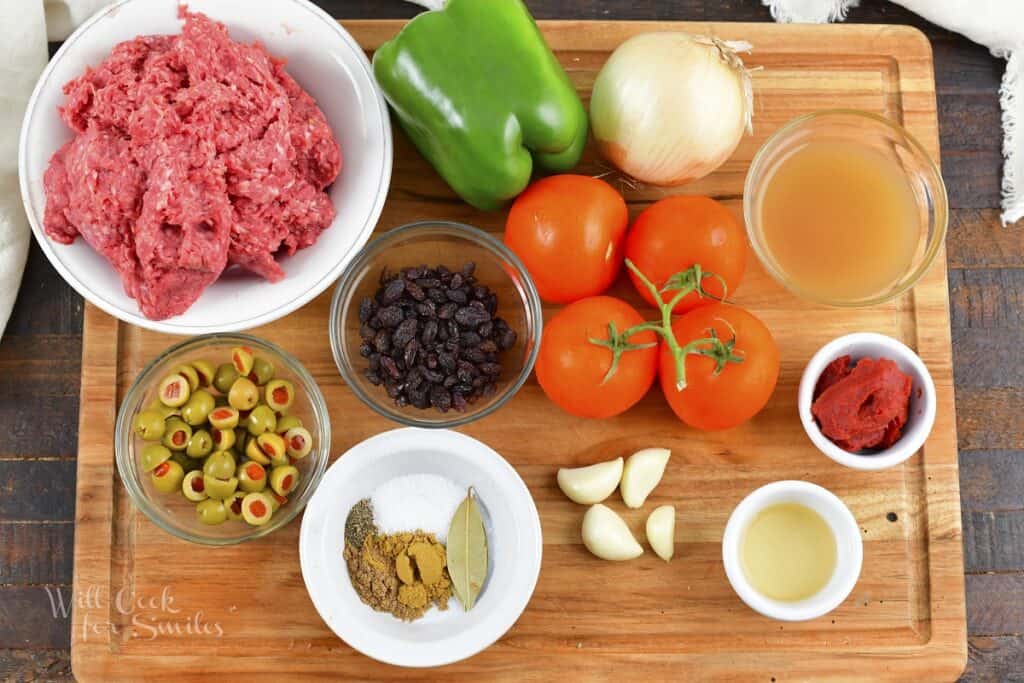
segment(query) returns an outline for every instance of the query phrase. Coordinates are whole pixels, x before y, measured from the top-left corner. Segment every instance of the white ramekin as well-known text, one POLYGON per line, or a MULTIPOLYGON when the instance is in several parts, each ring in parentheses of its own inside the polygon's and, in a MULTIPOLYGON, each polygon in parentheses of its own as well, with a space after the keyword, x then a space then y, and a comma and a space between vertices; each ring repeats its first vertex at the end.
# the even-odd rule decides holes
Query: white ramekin
POLYGON ((897 465, 908 459, 923 446, 932 429, 936 414, 936 394, 934 382, 926 366, 915 352, 898 340, 878 333, 854 333, 837 338, 824 346, 809 361, 803 373, 798 392, 798 409, 801 422, 808 436, 819 450, 833 460, 847 467, 864 470, 880 470, 897 465), (819 377, 829 363, 845 354, 851 356, 854 362, 862 358, 888 358, 913 380, 908 419, 900 439, 888 449, 867 453, 851 453, 839 447, 823 434, 812 414, 813 393, 819 377))
POLYGON ((728 521, 722 543, 723 562, 729 582, 739 597, 752 609, 767 617, 785 621, 805 621, 819 617, 838 607, 850 594, 860 575, 863 551, 861 535, 856 519, 843 502, 830 491, 810 482, 786 480, 768 484, 752 492, 735 508, 728 521), (769 506, 781 503, 796 503, 804 505, 815 511, 827 522, 835 537, 837 554, 836 567, 828 584, 816 594, 804 600, 793 602, 778 601, 762 595, 750 584, 742 568, 741 548, 744 535, 749 525, 760 511, 769 506))

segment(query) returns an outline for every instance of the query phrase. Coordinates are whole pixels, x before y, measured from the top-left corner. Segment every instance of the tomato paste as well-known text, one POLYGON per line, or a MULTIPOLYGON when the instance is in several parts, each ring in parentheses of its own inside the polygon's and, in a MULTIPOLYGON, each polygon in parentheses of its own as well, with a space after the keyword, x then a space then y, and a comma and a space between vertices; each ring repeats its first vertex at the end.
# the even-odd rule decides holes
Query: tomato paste
POLYGON ((823 434, 844 450, 854 452, 866 449, 882 449, 890 447, 899 439, 908 417, 912 381, 892 360, 863 358, 854 364, 850 356, 843 356, 830 363, 821 374, 815 388, 812 413, 818 422, 823 434))

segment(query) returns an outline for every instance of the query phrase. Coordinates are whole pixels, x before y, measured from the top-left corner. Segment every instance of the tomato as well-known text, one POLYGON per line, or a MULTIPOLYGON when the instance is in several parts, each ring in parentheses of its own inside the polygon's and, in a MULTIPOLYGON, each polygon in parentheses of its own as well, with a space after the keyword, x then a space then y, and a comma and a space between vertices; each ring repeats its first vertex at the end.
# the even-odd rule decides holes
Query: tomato
POLYGON ((677 375, 673 355, 667 343, 662 342, 660 353, 660 373, 662 390, 672 409, 684 423, 702 430, 721 430, 736 426, 750 419, 764 407, 774 390, 779 372, 779 351, 771 333, 762 321, 744 309, 728 304, 715 303, 695 309, 673 322, 672 329, 680 348, 694 340, 709 338, 712 329, 719 340, 727 342, 736 336, 732 354, 743 362, 727 362, 719 374, 715 375, 716 361, 703 355, 689 354, 685 360, 686 388, 678 390, 676 384, 677 375))
POLYGON ((588 176, 574 175, 555 175, 533 182, 513 203, 506 222, 505 243, 523 262, 530 274, 542 299, 550 303, 567 303, 603 293, 615 280, 623 262, 623 242, 628 223, 628 211, 623 197, 605 182, 588 176))
POLYGON ((634 345, 651 344, 648 348, 623 351, 614 375, 604 381, 613 361, 613 351, 588 340, 609 338, 608 324, 613 321, 619 334, 644 321, 640 314, 626 302, 611 297, 599 296, 577 301, 558 312, 545 326, 538 358, 535 368, 541 388, 552 401, 569 413, 580 417, 607 418, 624 412, 642 398, 652 385, 657 374, 658 354, 656 333, 645 331, 632 335, 628 342, 634 345))
MULTIPOLYGON (((726 290, 717 277, 706 277, 701 281, 707 293, 719 299, 734 292, 744 273, 747 251, 746 235, 740 224, 724 205, 705 196, 674 196, 659 201, 649 207, 636 218, 626 240, 625 256, 660 290, 670 277, 698 263, 705 273, 713 273, 725 280, 726 290)), ((701 297, 695 291, 682 299, 673 309, 675 313, 684 313, 699 306, 714 302, 715 298, 701 297)), ((630 272, 634 285, 648 303, 654 305, 654 297, 635 275, 630 272)), ((672 291, 661 294, 667 304, 674 295, 672 291)))

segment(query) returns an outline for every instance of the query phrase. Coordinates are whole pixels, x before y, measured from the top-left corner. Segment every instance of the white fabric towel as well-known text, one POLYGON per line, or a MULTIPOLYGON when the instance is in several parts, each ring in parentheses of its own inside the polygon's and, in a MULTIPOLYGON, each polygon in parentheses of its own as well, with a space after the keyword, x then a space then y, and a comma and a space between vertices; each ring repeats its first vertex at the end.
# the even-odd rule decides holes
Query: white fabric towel
POLYGON ((23 274, 30 238, 30 229, 22 205, 18 179, 18 140, 24 112, 37 79, 48 60, 47 40, 62 40, 79 24, 111 0, 0 0, 0 83, 4 84, 0 92, 0 337, 9 319, 23 274))
MULTIPOLYGON (((892 0, 935 24, 962 34, 973 41, 988 47, 995 56, 1008 60, 1000 91, 1002 113, 1004 165, 1002 183, 1002 220, 1005 225, 1024 219, 1024 0, 892 0)), ((848 9, 857 5, 860 0, 761 0, 770 9, 773 17, 780 22, 819 23, 844 19, 848 9)))

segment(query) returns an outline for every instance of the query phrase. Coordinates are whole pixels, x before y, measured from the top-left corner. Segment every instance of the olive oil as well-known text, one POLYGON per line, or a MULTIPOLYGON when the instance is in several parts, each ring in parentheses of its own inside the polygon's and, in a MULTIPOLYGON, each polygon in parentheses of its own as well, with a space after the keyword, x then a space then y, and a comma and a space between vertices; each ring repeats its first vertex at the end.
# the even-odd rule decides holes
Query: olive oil
POLYGON ((758 211, 761 241, 782 276, 796 289, 813 298, 833 302, 853 302, 884 295, 910 271, 917 249, 924 244, 919 208, 906 173, 896 160, 873 147, 848 140, 822 139, 809 141, 780 160, 769 173, 758 211))
POLYGON ((837 554, 835 537, 827 522, 814 510, 799 503, 782 503, 769 506, 760 511, 745 531, 741 544, 741 566, 746 577, 754 589, 768 598, 788 602, 795 602, 811 597, 827 585, 836 567, 837 554))

